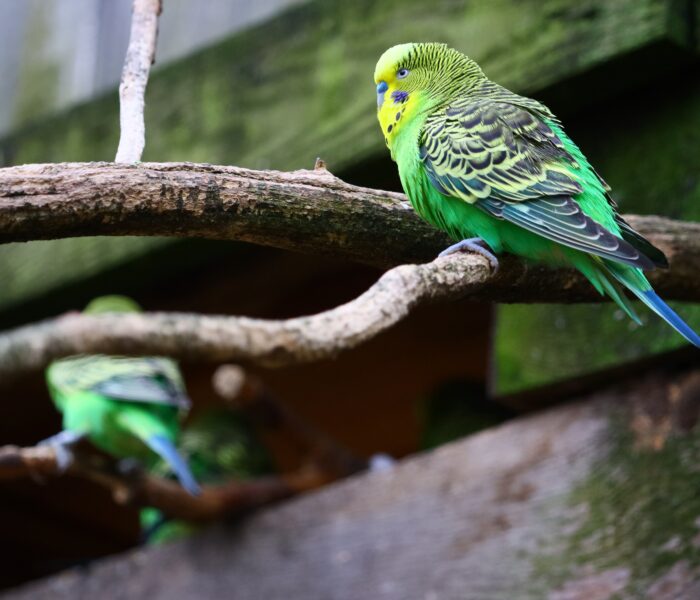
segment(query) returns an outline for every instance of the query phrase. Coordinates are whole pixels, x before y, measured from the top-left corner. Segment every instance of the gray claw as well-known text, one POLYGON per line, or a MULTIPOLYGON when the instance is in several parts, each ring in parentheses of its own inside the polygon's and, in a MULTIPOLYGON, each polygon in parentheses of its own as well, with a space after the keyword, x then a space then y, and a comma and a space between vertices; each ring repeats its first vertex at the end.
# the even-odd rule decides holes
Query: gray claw
POLYGON ((85 437, 83 434, 68 430, 64 430, 57 434, 39 442, 37 446, 49 446, 53 448, 56 456, 56 462, 59 473, 63 473, 72 465, 75 460, 75 456, 72 448, 85 437))
POLYGON ((499 261, 483 239, 476 237, 462 240, 450 246, 441 252, 438 256, 441 257, 447 256, 454 253, 465 251, 478 254, 484 257, 488 260, 491 267, 494 273, 499 269, 499 261))

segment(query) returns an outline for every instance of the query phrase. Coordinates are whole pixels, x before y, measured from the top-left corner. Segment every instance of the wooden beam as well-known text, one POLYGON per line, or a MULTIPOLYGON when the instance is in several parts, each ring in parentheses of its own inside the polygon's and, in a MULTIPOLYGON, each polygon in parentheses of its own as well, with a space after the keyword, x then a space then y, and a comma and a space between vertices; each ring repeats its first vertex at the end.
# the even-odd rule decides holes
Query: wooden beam
POLYGON ((432 598, 459 600, 569 598, 697 598, 700 593, 700 570, 697 566, 700 446, 693 431, 700 408, 700 370, 650 374, 633 384, 601 391, 587 399, 493 429, 400 463, 393 470, 360 476, 255 515, 239 523, 218 526, 198 537, 158 548, 139 550, 7 594, 9 600, 99 597, 106 600, 128 597, 159 599, 202 598, 333 600, 432 598))

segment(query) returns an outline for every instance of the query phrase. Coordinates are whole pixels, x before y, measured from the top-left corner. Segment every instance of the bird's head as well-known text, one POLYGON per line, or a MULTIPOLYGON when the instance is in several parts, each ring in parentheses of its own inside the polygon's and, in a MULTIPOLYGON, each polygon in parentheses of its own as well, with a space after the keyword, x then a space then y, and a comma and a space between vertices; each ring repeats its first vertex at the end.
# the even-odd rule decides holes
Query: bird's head
POLYGON ((389 146, 399 130, 417 114, 448 103, 456 94, 477 84, 486 77, 476 63, 460 52, 440 43, 406 43, 389 48, 380 58, 376 66, 374 74, 377 96, 378 116, 385 137, 389 146))
POLYGON ((141 307, 135 301, 125 296, 113 295, 103 296, 93 299, 86 307, 83 312, 87 314, 116 313, 124 313, 141 312, 141 307))

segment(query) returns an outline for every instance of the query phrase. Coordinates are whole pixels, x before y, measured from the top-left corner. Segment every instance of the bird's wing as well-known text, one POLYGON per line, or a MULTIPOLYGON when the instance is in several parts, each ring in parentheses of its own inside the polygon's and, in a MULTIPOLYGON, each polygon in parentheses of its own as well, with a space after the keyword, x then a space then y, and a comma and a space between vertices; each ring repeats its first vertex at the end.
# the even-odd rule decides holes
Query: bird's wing
MULTIPOLYGON (((553 128, 536 112, 510 102, 488 99, 476 100, 462 99, 429 118, 422 133, 420 145, 420 156, 431 183, 443 194, 464 200, 499 219, 503 219, 558 243, 609 259, 643 268, 653 268, 653 262, 626 240, 612 233, 584 213, 574 197, 584 191, 577 171, 579 166, 553 128)), ((605 190, 602 180, 600 189, 605 190)))
POLYGON ((98 355, 65 358, 52 364, 47 373, 51 385, 65 394, 75 391, 92 391, 116 400, 151 403, 177 406, 181 408, 188 408, 190 404, 180 373, 175 363, 170 359, 158 357, 135 358, 98 355))

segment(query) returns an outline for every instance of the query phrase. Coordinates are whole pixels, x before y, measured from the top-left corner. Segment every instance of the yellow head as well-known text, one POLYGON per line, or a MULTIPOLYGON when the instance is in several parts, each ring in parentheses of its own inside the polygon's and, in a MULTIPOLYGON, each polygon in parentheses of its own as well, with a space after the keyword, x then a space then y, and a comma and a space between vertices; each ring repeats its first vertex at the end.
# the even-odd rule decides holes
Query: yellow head
POLYGON ((441 43, 407 43, 391 47, 381 56, 375 68, 374 77, 377 93, 378 116, 387 144, 391 149, 394 139, 416 115, 433 110, 439 105, 448 103, 457 93, 486 78, 476 63, 461 53, 441 43))

